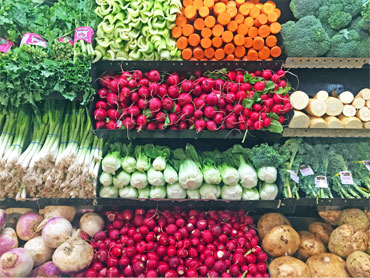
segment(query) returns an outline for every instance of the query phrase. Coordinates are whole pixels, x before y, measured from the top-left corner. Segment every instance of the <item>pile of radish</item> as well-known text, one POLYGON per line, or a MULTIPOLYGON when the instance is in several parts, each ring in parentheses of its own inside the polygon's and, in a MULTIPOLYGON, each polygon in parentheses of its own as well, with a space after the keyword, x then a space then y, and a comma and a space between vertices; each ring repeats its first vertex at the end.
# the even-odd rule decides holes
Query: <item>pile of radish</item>
POLYGON ((257 277, 269 277, 267 270, 267 254, 263 252, 259 246, 259 238, 253 227, 253 218, 243 211, 236 212, 226 211, 200 211, 194 210, 186 211, 177 209, 160 211, 153 209, 147 211, 137 208, 135 212, 131 210, 105 212, 105 225, 104 230, 95 233, 90 243, 95 251, 94 261, 83 277, 257 277))
POLYGON ((276 72, 276 73, 268 69, 251 73, 242 70, 234 71, 223 70, 203 73, 197 71, 189 80, 179 73, 163 74, 156 70, 152 70, 147 73, 137 70, 130 72, 123 71, 117 74, 103 75, 99 78, 98 100, 95 104, 94 116, 97 129, 135 129, 139 131, 145 129, 152 130, 157 129, 161 130, 166 129, 179 130, 194 129, 198 132, 205 130, 222 130, 226 129, 253 130, 265 129, 274 132, 282 133, 282 124, 285 120, 284 115, 292 109, 288 95, 290 87, 285 78, 285 71, 281 69, 276 72))

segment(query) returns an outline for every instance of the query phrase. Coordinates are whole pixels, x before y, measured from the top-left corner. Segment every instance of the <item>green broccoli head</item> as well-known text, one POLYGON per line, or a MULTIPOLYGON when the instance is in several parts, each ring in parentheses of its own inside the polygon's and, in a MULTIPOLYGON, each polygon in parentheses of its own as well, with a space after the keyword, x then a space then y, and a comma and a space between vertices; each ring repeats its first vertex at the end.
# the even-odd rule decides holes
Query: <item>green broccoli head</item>
POLYGON ((370 58, 370 47, 369 49, 370 43, 370 37, 368 36, 363 38, 362 38, 359 45, 359 49, 358 54, 357 56, 363 58, 370 58))
POLYGON ((289 5, 292 12, 295 18, 299 19, 309 15, 313 15, 317 17, 319 9, 323 0, 291 0, 290 5, 289 5))
POLYGON ((330 49, 327 56, 330 57, 358 57, 359 55, 360 37, 358 33, 354 30, 350 30, 344 29, 339 32, 332 37, 330 49))
POLYGON ((328 34, 329 38, 331 38, 338 32, 334 30, 330 27, 329 23, 322 23, 322 25, 327 34, 328 34))
POLYGON ((361 10, 361 15, 362 17, 359 23, 360 27, 365 30, 368 31, 370 30, 370 1, 367 1, 363 7, 362 12, 361 10))
POLYGON ((341 11, 337 12, 331 13, 330 17, 328 18, 328 22, 330 26, 333 30, 339 30, 345 27, 351 23, 352 19, 352 15, 349 13, 341 11))
POLYGON ((300 19, 296 22, 290 21, 282 25, 281 35, 283 39, 284 51, 287 56, 298 57, 317 57, 324 56, 328 51, 330 47, 330 39, 328 35, 325 31, 319 19, 313 16, 307 16, 300 19))

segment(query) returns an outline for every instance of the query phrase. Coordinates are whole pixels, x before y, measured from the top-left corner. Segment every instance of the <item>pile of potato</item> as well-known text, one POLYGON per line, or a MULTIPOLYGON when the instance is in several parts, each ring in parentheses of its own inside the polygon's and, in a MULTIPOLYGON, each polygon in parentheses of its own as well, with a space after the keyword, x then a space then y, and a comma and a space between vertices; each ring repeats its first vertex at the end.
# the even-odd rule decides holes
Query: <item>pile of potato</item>
POLYGON ((323 211, 318 213, 326 222, 313 222, 308 227, 308 231, 301 231, 297 232, 292 226, 289 220, 283 215, 279 213, 268 213, 262 216, 258 222, 257 229, 261 239, 263 248, 273 259, 269 265, 269 269, 271 277, 287 278, 296 277, 370 277, 370 212, 359 210, 361 209, 347 209, 342 211, 323 211))

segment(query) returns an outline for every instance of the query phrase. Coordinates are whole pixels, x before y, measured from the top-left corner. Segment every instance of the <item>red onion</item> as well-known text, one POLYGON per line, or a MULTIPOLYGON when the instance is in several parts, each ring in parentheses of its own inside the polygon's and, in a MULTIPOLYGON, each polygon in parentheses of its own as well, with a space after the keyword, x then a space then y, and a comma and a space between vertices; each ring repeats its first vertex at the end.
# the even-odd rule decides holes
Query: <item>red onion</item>
POLYGON ((80 220, 80 228, 90 236, 93 237, 95 233, 96 233, 102 230, 104 226, 104 219, 97 214, 92 212, 90 212, 83 215, 80 220))
POLYGON ((9 250, 0 257, 0 277, 25 277, 29 275, 32 270, 34 263, 32 257, 26 249, 20 248, 17 248, 9 250))
POLYGON ((47 222, 42 230, 42 237, 45 242, 46 245, 51 248, 56 248, 61 244, 67 240, 71 236, 73 228, 70 222, 64 218, 58 217, 56 217, 51 219, 47 222))
POLYGON ((42 216, 34 212, 29 212, 24 214, 19 218, 19 219, 16 226, 16 231, 19 238, 25 241, 27 241, 39 235, 37 229, 40 223, 42 222, 43 218, 42 216))
POLYGON ((18 247, 18 239, 16 233, 14 229, 9 227, 5 227, 7 228, 4 228, 0 235, 0 255, 1 255, 7 251, 18 247))
POLYGON ((38 236, 30 240, 24 245, 24 249, 25 249, 31 254, 34 261, 34 266, 38 266, 50 260, 51 260, 52 256, 54 250, 46 245, 42 237, 38 236))

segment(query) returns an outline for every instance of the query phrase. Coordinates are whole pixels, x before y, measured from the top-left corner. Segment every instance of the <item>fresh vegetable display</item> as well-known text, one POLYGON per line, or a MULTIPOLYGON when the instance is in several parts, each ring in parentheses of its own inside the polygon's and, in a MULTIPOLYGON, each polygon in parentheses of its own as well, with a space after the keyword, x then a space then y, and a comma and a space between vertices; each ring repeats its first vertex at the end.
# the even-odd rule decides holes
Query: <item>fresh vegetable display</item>
POLYGON ((183 60, 269 60, 281 56, 281 50, 277 37, 281 30, 281 26, 278 20, 281 14, 274 1, 268 1, 264 3, 259 3, 259 1, 221 1, 208 0, 202 1, 194 0, 183 0, 183 7, 182 14, 179 14, 176 19, 176 26, 171 30, 172 35, 177 41, 177 47, 181 52, 183 60))
POLYGON ((199 133, 203 130, 209 130, 213 131, 226 129, 257 130, 265 129, 272 132, 281 133, 286 114, 292 109, 288 94, 291 88, 285 77, 285 70, 279 70, 275 73, 268 69, 249 73, 241 70, 235 71, 220 70, 215 72, 195 73, 196 77, 187 79, 178 73, 160 74, 156 69, 147 73, 137 70, 130 72, 123 71, 115 75, 102 75, 98 80, 100 87, 98 94, 98 100, 95 104, 94 118, 98 129, 135 129, 139 131, 146 129, 166 129, 179 130, 194 129, 199 133))
POLYGON ((301 91, 297 91, 291 94, 290 98, 291 104, 294 109, 294 115, 289 124, 289 128, 370 128, 370 88, 364 88, 355 95, 349 91, 345 91, 337 95, 335 91, 330 96, 328 92, 324 90, 317 92, 314 97, 310 99, 306 93, 301 91), (302 112, 304 109, 308 115, 302 112))
POLYGON ((120 1, 113 1, 99 0, 95 2, 99 5, 94 11, 101 19, 97 29, 97 34, 95 52, 96 55, 95 62, 102 58, 108 60, 174 60, 181 58, 181 52, 177 49, 175 40, 171 36, 170 31, 175 24, 176 16, 181 10, 181 0, 149 1, 150 0, 120 1))
POLYGON ((1 135, 0 140, 0 178, 1 198, 6 197, 10 198, 23 199, 27 197, 42 197, 55 198, 70 197, 91 198, 95 196, 98 173, 102 152, 103 140, 93 136, 91 132, 91 127, 86 108, 78 107, 74 103, 52 100, 46 100, 38 113, 32 114, 29 106, 23 106, 18 109, 1 109, 0 124, 1 135))
POLYGON ((161 199, 165 198, 174 199, 216 199, 220 198, 226 200, 273 200, 278 196, 277 177, 277 168, 281 167, 284 162, 278 152, 272 147, 265 144, 248 149, 238 144, 223 152, 217 150, 211 151, 197 152, 193 146, 188 144, 184 150, 180 148, 171 150, 167 147, 157 146, 150 144, 137 146, 114 144, 102 161, 102 171, 98 179, 102 186, 99 192, 99 197, 145 198, 161 199))
POLYGON ((290 8, 297 21, 292 21, 282 24, 282 28, 281 33, 283 41, 284 51, 287 56, 306 57, 317 57, 321 56, 336 57, 359 57, 370 58, 370 53, 367 48, 370 42, 369 27, 370 1, 354 0, 349 2, 345 0, 322 0, 318 1, 296 0, 291 0, 290 4, 290 8))

